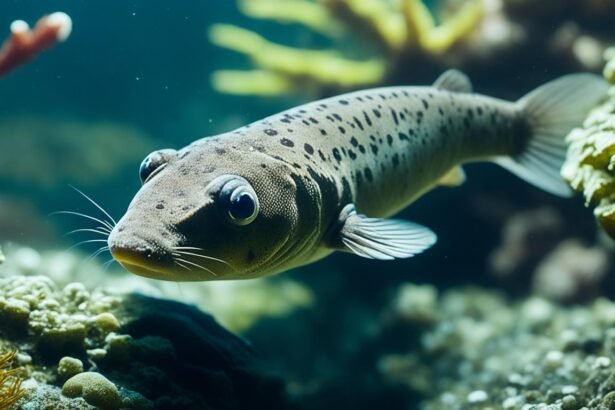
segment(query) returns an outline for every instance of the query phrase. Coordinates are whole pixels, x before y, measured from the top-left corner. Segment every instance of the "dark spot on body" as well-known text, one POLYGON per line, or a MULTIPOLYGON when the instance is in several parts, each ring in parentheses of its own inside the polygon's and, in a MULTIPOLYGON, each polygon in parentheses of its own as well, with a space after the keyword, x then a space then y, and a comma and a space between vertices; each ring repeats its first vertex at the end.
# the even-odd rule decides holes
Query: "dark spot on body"
POLYGON ((265 129, 264 132, 269 136, 274 136, 278 135, 278 132, 276 130, 272 129, 265 129))
POLYGON ((372 111, 377 118, 380 118, 381 116, 381 114, 379 110, 375 109, 372 110, 372 111))
POLYGON ((301 165, 295 162, 295 163, 292 164, 294 168, 295 167, 297 169, 302 169, 301 165))
POLYGON ((342 158, 340 154, 340 152, 338 148, 333 148, 332 151, 332 153, 335 159, 338 163, 341 162, 342 158))
POLYGON ((164 203, 159 203, 156 205, 156 209, 157 209, 161 210, 165 208, 163 204, 164 203))
POLYGON ((370 182, 374 181, 373 180, 373 175, 371 169, 368 167, 367 166, 364 170, 365 178, 370 182))
POLYGON ((361 153, 364 154, 366 153, 366 149, 365 149, 364 145, 359 145, 358 148, 361 153))
POLYGON ((480 117, 483 113, 483 111, 482 107, 477 107, 477 113, 480 117))
POLYGON ((438 107, 438 111, 441 116, 444 116, 444 110, 440 107, 438 107))
POLYGON ((393 138, 391 134, 387 134, 387 142, 389 146, 392 146, 393 140, 393 138))
POLYGON ((309 117, 309 121, 314 124, 318 124, 318 120, 313 117, 309 117))
POLYGON ((399 163, 399 154, 397 153, 395 153, 392 157, 393 166, 396 168, 398 167, 399 163))
POLYGON ((391 114, 392 114, 395 125, 399 125, 399 122, 397 114, 395 110, 393 109, 391 109, 391 114))
POLYGON ((219 155, 223 155, 226 154, 226 150, 224 148, 216 147, 214 150, 215 153, 219 155))
POLYGON ((350 140, 350 142, 353 147, 357 147, 359 144, 357 139, 353 136, 350 140))
POLYGON ((332 114, 335 119, 339 121, 342 121, 342 117, 339 115, 335 113, 333 114, 332 114))
POLYGON ((326 161, 326 158, 323 152, 322 152, 319 148, 318 153, 322 161, 326 161))
POLYGON ((304 147, 305 151, 310 155, 312 155, 314 153, 314 149, 313 148, 310 144, 306 143, 305 142, 304 147))
POLYGON ((400 132, 398 135, 398 136, 401 142, 402 141, 409 141, 409 136, 405 134, 400 132))
POLYGON ((347 133, 346 132, 345 128, 341 126, 338 126, 338 130, 343 134, 347 133))
POLYGON ((373 144, 370 144, 370 146, 371 150, 374 155, 377 155, 379 150, 377 145, 373 144))
POLYGON ((367 112, 363 111, 364 118, 366 122, 370 127, 372 124, 371 120, 368 115, 367 112))
POLYGON ((339 103, 343 105, 348 105, 348 101, 343 99, 341 99, 340 98, 339 103))
POLYGON ((360 120, 356 117, 353 117, 353 119, 356 125, 362 130, 364 129, 362 124, 360 120))
POLYGON ((309 126, 310 124, 310 122, 304 119, 302 121, 303 124, 309 126))
POLYGON ((326 130, 322 129, 320 129, 320 132, 322 136, 326 136, 327 134, 326 130))
POLYGON ((294 147, 294 142, 289 139, 285 138, 282 138, 280 141, 281 144, 288 147, 294 147))
POLYGON ((427 110, 429 107, 429 103, 424 99, 421 100, 421 101, 423 105, 423 107, 427 110))
POLYGON ((353 160, 355 160, 357 157, 356 153, 353 150, 349 149, 348 152, 348 156, 353 160))
POLYGON ((263 163, 259 165, 262 167, 260 168, 266 169, 267 167, 267 165, 263 163))
POLYGON ((285 118, 284 118, 280 120, 282 122, 288 124, 292 123, 291 122, 289 119, 285 118))

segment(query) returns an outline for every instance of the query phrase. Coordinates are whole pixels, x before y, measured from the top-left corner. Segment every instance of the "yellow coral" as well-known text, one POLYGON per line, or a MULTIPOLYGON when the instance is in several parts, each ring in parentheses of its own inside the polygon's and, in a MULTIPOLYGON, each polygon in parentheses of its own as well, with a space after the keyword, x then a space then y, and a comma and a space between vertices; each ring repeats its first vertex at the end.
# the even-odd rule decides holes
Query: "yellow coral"
POLYGON ((593 111, 585 122, 582 129, 576 129, 568 136, 569 148, 566 162, 561 173, 574 189, 583 193, 587 205, 595 205, 594 213, 598 221, 609 235, 615 239, 615 77, 610 70, 615 70, 615 48, 606 53, 611 58, 604 73, 605 77, 613 84, 609 93, 609 99, 593 111))
POLYGON ((217 91, 232 94, 277 95, 285 94, 306 84, 339 88, 354 88, 381 83, 403 55, 412 52, 431 54, 441 54, 465 38, 478 26, 483 16, 483 4, 481 0, 470 0, 455 14, 438 26, 428 8, 419 0, 323 0, 319 2, 306 0, 239 0, 239 8, 246 16, 301 24, 319 33, 334 37, 348 36, 360 26, 360 34, 368 36, 377 46, 377 56, 358 61, 347 57, 335 49, 323 50, 302 49, 277 44, 252 31, 228 24, 217 24, 212 26, 209 33, 210 40, 216 45, 246 55, 258 69, 250 71, 226 70, 215 72, 212 77, 213 86, 217 91))
POLYGON ((12 363, 17 351, 10 351, 0 357, 0 410, 7 410, 13 408, 16 402, 26 394, 25 390, 21 388, 22 379, 16 376, 19 371, 20 373, 20 369, 11 369, 12 363))

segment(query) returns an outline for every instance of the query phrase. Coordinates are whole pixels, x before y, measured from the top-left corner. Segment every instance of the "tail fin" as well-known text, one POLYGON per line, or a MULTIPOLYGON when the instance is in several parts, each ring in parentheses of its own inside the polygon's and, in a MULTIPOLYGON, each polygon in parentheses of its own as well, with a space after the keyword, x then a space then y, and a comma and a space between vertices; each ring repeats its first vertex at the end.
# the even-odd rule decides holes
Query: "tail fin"
POLYGON ((524 151, 514 158, 509 157, 498 158, 496 162, 526 181, 546 191, 556 195, 565 197, 573 195, 571 190, 559 174, 565 158, 567 147, 565 141, 566 136, 575 126, 580 126, 589 112, 607 93, 608 85, 601 77, 591 74, 571 74, 550 82, 532 91, 517 102, 518 107, 527 119, 531 130, 531 136, 524 151))

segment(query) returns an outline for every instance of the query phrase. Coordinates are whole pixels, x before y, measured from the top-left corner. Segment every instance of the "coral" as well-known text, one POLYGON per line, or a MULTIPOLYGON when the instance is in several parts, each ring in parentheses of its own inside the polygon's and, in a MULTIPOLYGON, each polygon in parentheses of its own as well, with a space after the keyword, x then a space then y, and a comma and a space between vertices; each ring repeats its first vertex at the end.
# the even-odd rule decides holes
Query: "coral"
POLYGON ((41 52, 59 42, 65 41, 68 37, 72 29, 72 22, 69 16, 62 12, 57 12, 40 18, 32 31, 25 21, 19 20, 14 21, 10 26, 11 32, 11 36, 5 42, 0 49, 0 76, 4 75, 19 66, 33 59, 41 52))
POLYGON ((98 123, 38 118, 20 118, 0 122, 0 135, 6 136, 0 140, 0 161, 3 165, 0 175, 0 181, 50 189, 68 180, 77 185, 83 186, 100 183, 101 179, 113 176, 121 167, 131 165, 141 160, 144 152, 148 152, 154 149, 152 139, 141 131, 130 126, 106 122, 98 123), (64 161, 56 161, 57 157, 62 157, 64 161), (29 161, 22 161, 25 156, 29 161))
POLYGON ((122 405, 122 400, 116 386, 101 374, 96 372, 83 372, 72 377, 63 384, 62 391, 63 395, 69 397, 83 397, 88 404, 104 409, 112 410, 117 409, 122 405))
POLYGON ((562 175, 574 189, 583 193, 587 206, 594 206, 594 214, 600 224, 609 235, 615 239, 615 163, 613 159, 615 155, 615 77, 613 73, 615 62, 615 49, 610 49, 607 53, 608 62, 603 75, 613 84, 610 90, 608 99, 594 110, 585 121, 582 128, 573 130, 568 137, 569 147, 566 161, 562 169, 562 175))
POLYGON ((63 379, 68 379, 84 371, 83 362, 76 358, 66 356, 59 360, 57 371, 59 376, 63 379))
POLYGON ((402 55, 413 54, 440 55, 467 37, 479 24, 483 15, 482 1, 470 0, 438 26, 430 11, 420 0, 389 1, 373 0, 328 0, 320 2, 304 0, 239 0, 240 10, 248 16, 302 24, 315 31, 338 40, 349 36, 357 27, 361 27, 361 33, 369 36, 377 51, 371 57, 360 60, 351 58, 334 49, 324 50, 314 50, 288 47, 271 42, 254 32, 227 24, 217 24, 210 28, 210 40, 217 45, 246 55, 258 69, 253 71, 219 71, 212 74, 213 87, 221 92, 235 94, 279 95, 306 85, 335 88, 353 88, 381 83, 400 61, 402 55))
POLYGON ((66 409, 121 408, 131 409, 244 408, 250 403, 265 408, 292 408, 292 404, 286 396, 283 383, 260 367, 258 358, 249 345, 223 328, 210 316, 191 306, 144 296, 130 295, 112 295, 100 290, 87 290, 81 283, 70 283, 60 287, 46 276, 19 276, 15 260, 28 259, 33 272, 44 273, 50 259, 33 250, 22 248, 9 254, 9 262, 1 267, 4 273, 12 271, 13 275, 0 280, 0 348, 8 344, 17 349, 16 361, 22 367, 24 396, 18 403, 21 409, 32 410, 43 408, 66 409))
POLYGON ((25 392, 22 388, 22 379, 16 375, 20 369, 9 369, 15 357, 16 351, 11 351, 0 356, 0 410, 11 409, 20 398, 24 396, 25 392))

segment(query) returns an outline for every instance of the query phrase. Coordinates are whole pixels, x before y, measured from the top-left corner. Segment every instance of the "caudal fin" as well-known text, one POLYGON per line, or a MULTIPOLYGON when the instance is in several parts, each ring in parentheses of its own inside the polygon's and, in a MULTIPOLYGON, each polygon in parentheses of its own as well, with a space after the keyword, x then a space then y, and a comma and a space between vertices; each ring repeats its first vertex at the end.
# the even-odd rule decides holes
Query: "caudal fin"
POLYGON ((564 137, 575 127, 580 126, 590 110, 606 95, 608 88, 606 81, 597 75, 589 74, 571 74, 550 82, 534 90, 519 100, 517 104, 530 125, 531 135, 524 151, 515 157, 498 158, 496 162, 526 181, 546 191, 556 195, 566 197, 572 195, 572 191, 559 174, 565 158, 567 149, 564 137))

